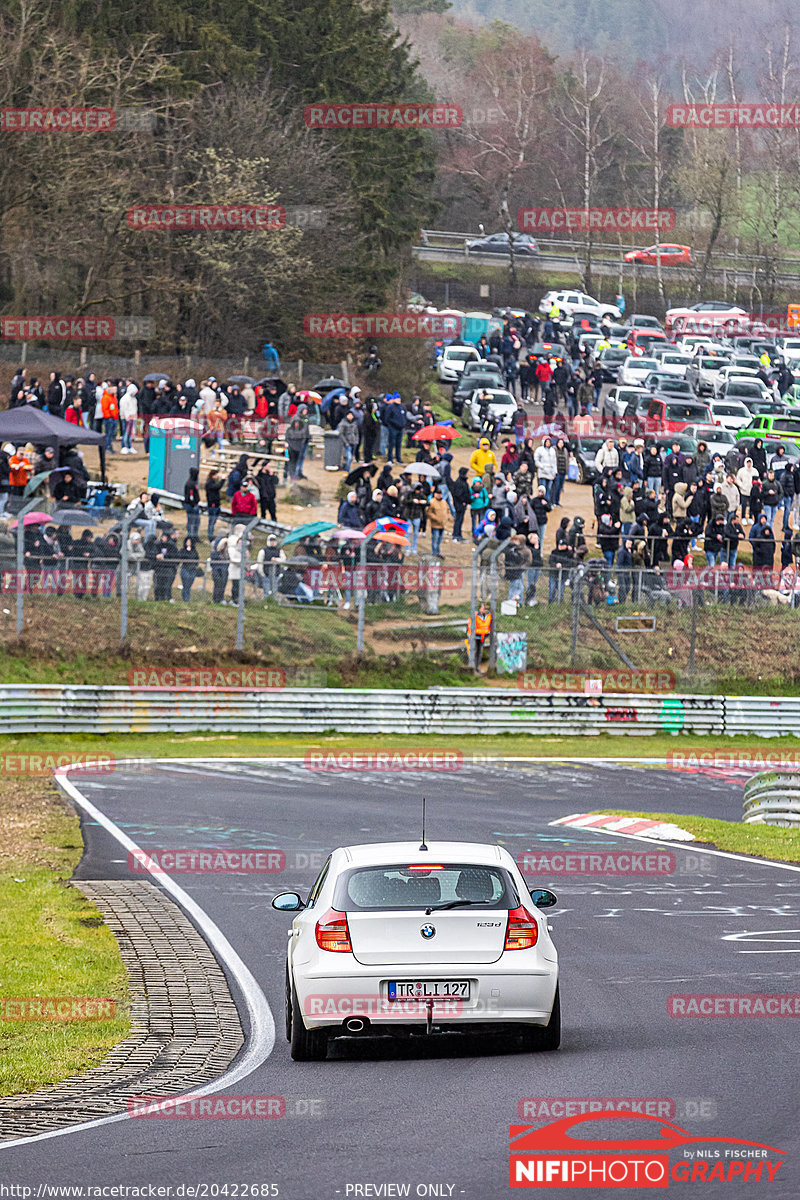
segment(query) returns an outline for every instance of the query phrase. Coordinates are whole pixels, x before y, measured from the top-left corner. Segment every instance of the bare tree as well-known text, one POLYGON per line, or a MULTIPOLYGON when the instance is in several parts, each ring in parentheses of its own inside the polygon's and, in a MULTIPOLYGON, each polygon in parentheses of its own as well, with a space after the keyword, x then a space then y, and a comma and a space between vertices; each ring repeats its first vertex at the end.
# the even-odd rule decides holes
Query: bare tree
POLYGON ((552 62, 536 38, 515 41, 512 54, 505 45, 477 57, 472 71, 461 78, 462 106, 467 118, 454 147, 449 169, 471 183, 494 211, 508 236, 509 252, 509 281, 514 286, 517 280, 514 241, 518 233, 516 209, 527 198, 521 193, 520 181, 531 178, 531 170, 540 159, 547 140, 547 125, 543 102, 553 84, 552 62), (484 119, 473 119, 477 110, 484 119))
MULTIPOLYGON (((616 92, 613 86, 607 61, 580 51, 566 74, 561 77, 554 106, 555 121, 566 134, 570 145, 576 150, 579 157, 581 200, 585 211, 594 205, 599 183, 605 171, 611 166, 618 151, 619 125, 616 119, 616 92)), ((586 292, 592 293, 592 258, 594 231, 587 223, 584 242, 583 287, 586 292)))

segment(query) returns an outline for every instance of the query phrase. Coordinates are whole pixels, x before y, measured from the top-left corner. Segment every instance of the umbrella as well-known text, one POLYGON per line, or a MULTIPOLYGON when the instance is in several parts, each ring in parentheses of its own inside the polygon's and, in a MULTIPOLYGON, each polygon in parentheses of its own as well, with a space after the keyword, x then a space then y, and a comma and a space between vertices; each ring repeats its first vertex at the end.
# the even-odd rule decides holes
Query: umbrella
POLYGON ((298 399, 309 399, 316 403, 320 403, 323 397, 316 391, 304 390, 296 393, 298 399))
MULTIPOLYGON (((50 523, 54 520, 51 515, 40 511, 33 511, 25 515, 22 524, 26 527, 30 525, 46 523, 50 523)), ((16 529, 19 521, 15 521, 10 524, 10 529, 16 529)))
POLYGON ((398 518, 382 517, 365 525, 363 532, 367 535, 376 531, 406 534, 409 528, 409 522, 398 518))
POLYGON ((367 536, 363 531, 354 529, 338 529, 330 533, 330 539, 363 540, 367 536))
POLYGON ((285 545, 296 542, 323 532, 337 528, 336 522, 318 521, 303 524, 290 531, 290 533, 285 536, 280 544, 285 545))
POLYGON ((143 377, 143 383, 154 382, 158 382, 164 379, 168 382, 171 382, 170 376, 165 372, 157 372, 148 374, 143 377))
POLYGON ((67 509, 62 509, 56 511, 51 518, 52 523, 58 525, 69 526, 74 525, 93 526, 97 524, 96 518, 89 510, 67 509))
POLYGON ((410 540, 401 534, 390 532, 377 533, 373 540, 385 542, 403 546, 410 546, 410 540))
POLYGON ((283 379, 276 377, 263 377, 257 381, 256 386, 260 386, 264 387, 268 385, 275 385, 278 391, 285 391, 287 387, 286 383, 283 379))
POLYGON ((428 441, 451 440, 461 437, 461 433, 448 425, 435 424, 433 425, 424 426, 412 435, 412 440, 421 441, 428 441))
POLYGON ((411 474, 415 474, 437 479, 441 479, 441 475, 435 466, 422 462, 418 462, 405 467, 404 473, 411 474))
POLYGON ((49 478, 50 474, 54 472, 60 468, 54 468, 53 471, 49 470, 38 473, 31 478, 25 486, 23 494, 23 499, 27 498, 32 495, 43 481, 49 478))
POLYGON ((360 477, 364 472, 371 468, 375 471, 378 469, 371 463, 362 463, 353 468, 345 478, 345 484, 349 486, 353 485, 360 477))
POLYGON ((329 377, 319 382, 314 386, 314 390, 322 394, 335 388, 342 388, 347 389, 348 385, 343 379, 334 377, 329 377))
POLYGON ((247 385, 253 386, 257 383, 254 378, 247 375, 235 375, 233 376, 229 376, 228 380, 228 384, 247 385))

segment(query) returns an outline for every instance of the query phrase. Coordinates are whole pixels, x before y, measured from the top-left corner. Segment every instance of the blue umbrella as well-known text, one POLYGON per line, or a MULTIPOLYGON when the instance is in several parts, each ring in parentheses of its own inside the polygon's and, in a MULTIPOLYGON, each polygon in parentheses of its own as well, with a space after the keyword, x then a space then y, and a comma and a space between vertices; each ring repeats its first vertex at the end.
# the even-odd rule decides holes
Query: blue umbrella
POLYGON ((290 544, 329 530, 338 528, 336 522, 318 521, 308 523, 301 525, 290 531, 282 540, 280 544, 285 545, 290 544))

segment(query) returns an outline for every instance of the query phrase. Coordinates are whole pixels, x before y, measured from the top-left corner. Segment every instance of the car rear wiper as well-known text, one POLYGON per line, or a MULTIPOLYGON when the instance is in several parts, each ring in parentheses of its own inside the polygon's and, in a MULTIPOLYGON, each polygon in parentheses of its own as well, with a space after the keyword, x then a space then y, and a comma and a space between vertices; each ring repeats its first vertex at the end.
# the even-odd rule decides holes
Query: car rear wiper
POLYGON ((460 907, 485 904, 485 900, 477 900, 459 899, 440 905, 430 906, 426 908, 426 915, 430 915, 434 911, 442 911, 460 907))

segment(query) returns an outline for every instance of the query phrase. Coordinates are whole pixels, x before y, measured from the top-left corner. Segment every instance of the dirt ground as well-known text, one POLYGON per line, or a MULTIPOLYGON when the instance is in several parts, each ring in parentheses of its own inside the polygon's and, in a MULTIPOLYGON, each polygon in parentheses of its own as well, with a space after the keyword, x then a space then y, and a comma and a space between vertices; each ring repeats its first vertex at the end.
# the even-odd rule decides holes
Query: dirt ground
MULTIPOLYGON (((335 496, 345 471, 332 472, 324 470, 321 454, 306 460, 304 471, 310 481, 320 487, 321 504, 305 507, 289 503, 285 498, 287 488, 281 484, 278 489, 277 516, 280 522, 293 526, 312 520, 336 520, 339 501, 335 496)), ((594 519, 590 487, 567 481, 562 494, 561 508, 555 510, 548 522, 544 545, 546 553, 554 546, 555 532, 561 516, 581 515, 585 519, 587 532, 593 528, 594 519)), ((148 459, 139 440, 135 445, 136 455, 124 456, 118 453, 107 456, 107 471, 110 481, 126 483, 129 500, 147 486, 148 459)), ((464 567, 471 563, 472 553, 470 541, 454 545, 451 538, 452 522, 449 522, 443 541, 443 553, 447 564, 464 567)), ((477 443, 476 436, 462 429, 460 438, 451 444, 453 456, 452 473, 456 475, 459 467, 468 466, 470 456, 477 443)), ((96 452, 90 448, 85 454, 93 475, 96 469, 96 452)), ((425 554, 430 551, 430 532, 420 537, 420 547, 425 554)), ((173 509, 171 517, 181 529, 185 523, 184 513, 173 509)), ((413 462, 416 450, 403 448, 405 463, 413 462)), ((207 467, 202 467, 200 476, 201 490, 207 475, 207 467)), ((464 532, 469 535, 469 513, 464 522, 464 532)), ((379 457, 376 462, 380 469, 386 460, 379 457)), ((500 442, 498 460, 503 451, 500 442)), ((204 537, 205 522, 200 534, 204 537)))

